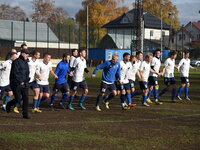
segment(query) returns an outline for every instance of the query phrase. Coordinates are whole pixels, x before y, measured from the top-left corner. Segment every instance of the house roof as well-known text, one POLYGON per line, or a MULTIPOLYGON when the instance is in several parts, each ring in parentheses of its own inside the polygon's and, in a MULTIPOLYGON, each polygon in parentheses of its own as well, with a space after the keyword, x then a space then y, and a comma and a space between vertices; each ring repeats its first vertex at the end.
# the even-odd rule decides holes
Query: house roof
POLYGON ((200 30, 200 22, 192 22, 193 25, 199 30, 200 30))
MULTIPOLYGON (((130 12, 125 13, 117 18, 104 25, 103 28, 133 28, 135 25, 135 17, 134 17, 136 13, 136 9, 133 9, 129 11, 130 12), (127 23, 122 23, 122 19, 125 17, 129 18, 127 23)), ((147 28, 160 29, 161 27, 161 20, 151 13, 146 11, 147 10, 143 10, 144 14, 144 24, 145 28, 147 28)), ((169 25, 164 22, 163 23, 163 29, 169 30, 170 29, 170 25, 169 25)))
MULTIPOLYGON (((4 40, 23 41, 24 29, 24 22, 22 21, 4 20, 0 20, 0 39, 3 40, 4 40), (13 38, 11 38, 12 30, 13 32, 13 38), (13 24, 13 31, 12 28, 12 22, 13 24)), ((46 42, 48 41, 47 34, 48 36, 47 32, 49 29, 49 42, 58 42, 58 38, 56 36, 52 31, 47 25, 46 23, 37 23, 37 41, 40 42, 46 42)), ((34 22, 25 22, 25 41, 36 41, 36 23, 34 22)))

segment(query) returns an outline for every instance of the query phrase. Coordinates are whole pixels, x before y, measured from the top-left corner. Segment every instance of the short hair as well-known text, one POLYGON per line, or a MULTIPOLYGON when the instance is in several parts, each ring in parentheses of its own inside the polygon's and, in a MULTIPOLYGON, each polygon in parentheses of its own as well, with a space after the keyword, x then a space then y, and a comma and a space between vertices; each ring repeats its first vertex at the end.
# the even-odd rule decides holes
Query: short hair
POLYGON ((184 53, 185 55, 191 52, 188 51, 184 51, 184 53))
POLYGON ((72 49, 72 53, 79 50, 76 49, 72 49))
POLYGON ((137 57, 139 54, 144 54, 140 51, 137 51, 136 54, 137 57))
POLYGON ((136 56, 132 55, 131 54, 130 60, 133 60, 131 59, 136 58, 136 56))
POLYGON ((173 52, 172 50, 169 54, 170 57, 178 54, 177 53, 177 52, 173 50, 173 52))
POLYGON ((112 58, 119 57, 117 54, 114 54, 113 53, 112 58))
POLYGON ((22 43, 21 46, 22 49, 25 45, 26 46, 28 45, 26 43, 22 43))
POLYGON ((41 52, 38 51, 33 51, 32 54, 32 56, 36 55, 36 54, 41 52))
POLYGON ((123 54, 123 58, 129 56, 127 55, 131 55, 130 54, 126 52, 123 54))
POLYGON ((153 54, 152 53, 148 53, 147 55, 146 53, 145 59, 150 58, 148 57, 153 57, 153 54))
POLYGON ((158 48, 153 52, 154 57, 155 55, 158 51, 161 52, 161 50, 162 49, 158 48))
POLYGON ((70 56, 70 54, 68 53, 63 53, 63 58, 68 57, 66 56, 70 56))
POLYGON ((43 59, 44 58, 49 55, 50 56, 52 55, 48 53, 44 53, 43 55, 43 59))
POLYGON ((17 53, 11 52, 10 55, 10 59, 13 55, 17 55, 17 53))
POLYGON ((79 49, 79 54, 84 51, 86 51, 86 49, 79 49))

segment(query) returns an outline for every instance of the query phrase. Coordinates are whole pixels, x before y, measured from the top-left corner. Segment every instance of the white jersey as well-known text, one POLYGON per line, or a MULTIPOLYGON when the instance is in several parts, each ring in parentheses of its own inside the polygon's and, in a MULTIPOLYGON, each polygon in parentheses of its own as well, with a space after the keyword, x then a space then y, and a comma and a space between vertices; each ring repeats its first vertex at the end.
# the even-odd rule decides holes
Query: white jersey
POLYGON ((141 60, 137 60, 137 62, 136 62, 140 68, 140 65, 141 67, 142 61, 141 60))
POLYGON ((36 80, 38 84, 43 85, 49 85, 49 80, 48 82, 49 76, 50 71, 52 71, 52 63, 50 62, 47 64, 46 64, 42 61, 43 62, 39 62, 36 72, 36 74, 38 74, 41 78, 41 80, 36 79, 38 80, 36 80))
POLYGON ((10 74, 12 62, 12 60, 6 60, 6 61, 0 64, 0 86, 2 87, 6 86, 10 84, 10 74))
POLYGON ((72 68, 75 60, 77 58, 73 56, 71 56, 70 59, 70 68, 72 68))
POLYGON ((29 79, 30 77, 29 83, 35 81, 35 74, 39 64, 39 60, 33 60, 32 57, 29 57, 29 62, 28 62, 30 74, 29 75, 29 79))
POLYGON ((164 77, 169 78, 174 77, 174 73, 175 61, 174 59, 169 58, 164 62, 165 70, 164 77))
POLYGON ((131 68, 128 73, 128 75, 129 79, 135 81, 136 79, 136 74, 139 69, 139 65, 136 61, 135 64, 131 64, 131 68))
MULTIPOLYGON (((153 57, 151 64, 151 67, 153 67, 153 70, 158 73, 159 73, 160 69, 161 63, 160 59, 156 57, 153 57)), ((150 75, 148 76, 158 77, 158 75, 154 73, 150 72, 150 75)))
POLYGON ((86 60, 84 59, 82 59, 79 57, 75 59, 73 66, 74 69, 75 67, 74 74, 74 75, 72 79, 74 82, 81 82, 85 80, 84 73, 85 68, 87 68, 86 64, 86 60))
POLYGON ((124 61, 120 61, 120 74, 121 80, 123 83, 124 84, 130 83, 129 82, 128 78, 129 80, 129 76, 128 73, 131 68, 131 63, 130 62, 126 62, 126 64, 124 61))
POLYGON ((190 65, 190 59, 186 59, 184 58, 182 59, 181 60, 178 65, 178 67, 180 70, 180 76, 183 77, 189 77, 189 69, 193 67, 190 65))
POLYGON ((148 79, 150 71, 151 70, 150 63, 149 63, 145 61, 144 60, 141 64, 140 69, 139 67, 139 71, 142 73, 144 80, 142 81, 148 82, 148 79))

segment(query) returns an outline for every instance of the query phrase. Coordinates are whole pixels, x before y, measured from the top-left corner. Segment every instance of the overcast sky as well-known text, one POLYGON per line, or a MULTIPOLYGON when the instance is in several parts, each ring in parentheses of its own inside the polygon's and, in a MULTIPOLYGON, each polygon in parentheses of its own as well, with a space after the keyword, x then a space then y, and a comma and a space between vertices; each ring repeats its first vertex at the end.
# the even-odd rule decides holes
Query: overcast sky
MULTIPOLYGON (((191 19, 191 21, 195 21, 200 20, 200 16, 199 12, 200 8, 200 0, 172 0, 173 4, 177 5, 177 7, 179 11, 179 17, 181 24, 185 24, 189 22, 191 19)), ((69 14, 73 18, 78 11, 78 10, 82 8, 81 2, 83 1, 81 0, 54 0, 57 7, 61 7, 65 9, 69 14)), ((33 11, 31 1, 33 0, 0 0, 0 3, 6 3, 11 5, 12 6, 19 6, 28 14, 26 15, 30 15, 33 11)), ((129 6, 130 10, 132 7, 131 3, 136 0, 124 0, 124 4, 123 5, 129 6)))

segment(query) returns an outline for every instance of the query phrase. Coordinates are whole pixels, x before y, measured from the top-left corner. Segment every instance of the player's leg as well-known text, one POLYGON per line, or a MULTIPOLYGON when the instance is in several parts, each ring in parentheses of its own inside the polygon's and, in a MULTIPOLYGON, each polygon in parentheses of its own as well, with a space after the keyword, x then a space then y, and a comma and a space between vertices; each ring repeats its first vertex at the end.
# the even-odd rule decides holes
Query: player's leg
POLYGON ((40 93, 40 89, 37 83, 35 82, 34 82, 30 84, 30 88, 32 89, 34 93, 33 102, 32 109, 33 107, 32 112, 38 112, 37 105, 40 93))
POLYGON ((69 110, 74 110, 73 106, 72 105, 73 100, 74 102, 74 98, 77 93, 78 87, 79 87, 79 83, 72 81, 71 85, 72 83, 72 88, 71 86, 72 89, 69 100, 68 107, 69 110))
POLYGON ((149 92, 148 87, 148 86, 147 82, 143 82, 141 81, 139 82, 140 86, 140 90, 141 89, 143 93, 142 98, 142 105, 145 106, 149 106, 146 101, 147 100, 148 90, 149 92))
POLYGON ((189 89, 190 85, 189 80, 186 84, 185 89, 185 98, 186 100, 190 100, 189 95, 189 89))
POLYGON ((161 96, 166 93, 169 89, 170 83, 170 78, 168 78, 164 77, 164 83, 166 86, 166 88, 162 89, 160 93, 159 92, 159 96, 161 96))
POLYGON ((100 91, 99 95, 97 97, 95 107, 96 105, 95 109, 98 111, 101 111, 99 104, 100 101, 103 100, 103 96, 104 96, 107 89, 107 84, 103 82, 101 82, 100 91))

